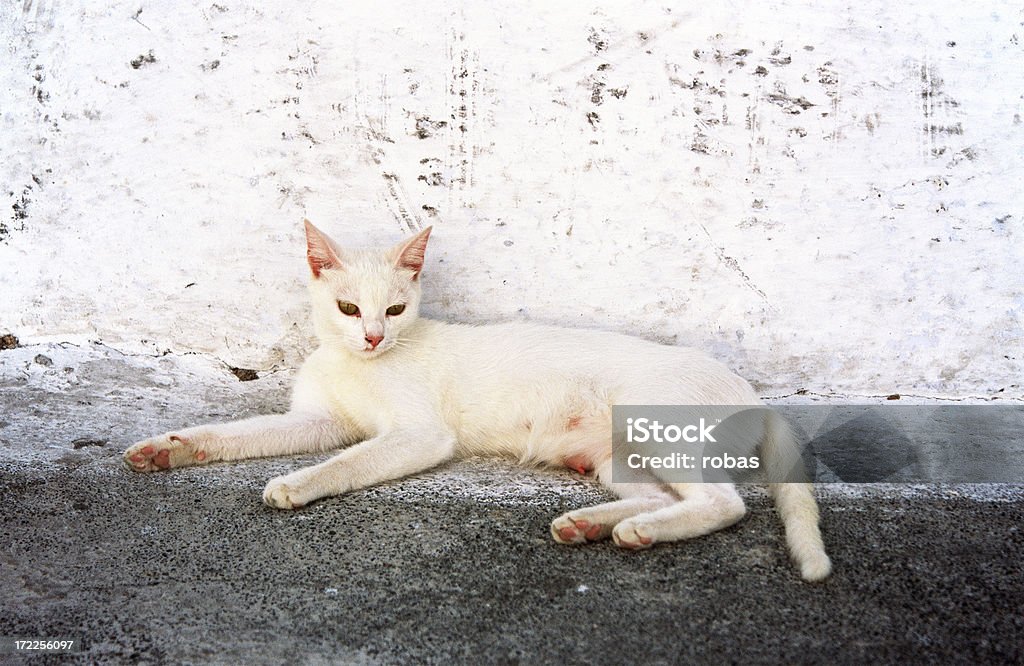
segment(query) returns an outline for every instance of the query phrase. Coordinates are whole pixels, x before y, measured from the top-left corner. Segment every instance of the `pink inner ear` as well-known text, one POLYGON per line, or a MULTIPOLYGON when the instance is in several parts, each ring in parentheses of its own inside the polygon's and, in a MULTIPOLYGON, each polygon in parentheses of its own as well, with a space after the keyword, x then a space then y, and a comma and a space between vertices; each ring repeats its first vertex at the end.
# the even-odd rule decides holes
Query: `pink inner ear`
POLYGON ((304 221, 307 239, 307 259, 314 277, 320 277, 321 271, 340 267, 340 261, 329 240, 324 234, 307 220, 304 221))
POLYGON ((404 244, 400 249, 396 261, 396 266, 414 271, 413 281, 417 279, 424 263, 426 244, 433 226, 426 228, 404 244))

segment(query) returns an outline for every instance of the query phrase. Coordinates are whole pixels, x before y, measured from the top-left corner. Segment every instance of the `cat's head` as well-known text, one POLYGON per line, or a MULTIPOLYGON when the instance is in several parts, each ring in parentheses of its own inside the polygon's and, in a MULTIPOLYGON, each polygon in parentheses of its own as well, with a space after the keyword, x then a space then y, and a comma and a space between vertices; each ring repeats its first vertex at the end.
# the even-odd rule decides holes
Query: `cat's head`
POLYGON ((348 250, 341 248, 306 219, 307 256, 311 274, 310 288, 316 333, 324 345, 343 349, 357 356, 371 358, 384 353, 402 341, 404 330, 417 319, 421 295, 419 276, 423 266, 425 250, 431 227, 425 229, 409 239, 387 249, 348 250))

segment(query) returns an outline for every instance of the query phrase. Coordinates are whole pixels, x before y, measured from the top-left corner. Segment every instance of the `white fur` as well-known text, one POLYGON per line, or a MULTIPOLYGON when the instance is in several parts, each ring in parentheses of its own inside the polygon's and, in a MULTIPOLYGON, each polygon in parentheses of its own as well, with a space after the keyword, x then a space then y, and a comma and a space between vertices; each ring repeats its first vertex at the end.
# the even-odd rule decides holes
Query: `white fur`
MULTIPOLYGON (((731 484, 612 483, 611 478, 611 408, 613 404, 760 405, 752 386, 719 363, 694 349, 666 346, 614 333, 517 323, 476 326, 450 324, 419 318, 420 272, 429 229, 390 250, 345 251, 307 222, 314 324, 322 345, 305 361, 294 387, 291 410, 286 414, 176 431, 136 444, 126 451, 125 460, 133 470, 144 471, 224 460, 348 447, 326 462, 270 480, 264 492, 265 503, 283 510, 420 471, 457 457, 473 455, 512 456, 525 463, 563 466, 568 460, 583 461, 621 500, 566 513, 552 522, 552 536, 561 543, 613 538, 620 547, 641 548, 657 542, 697 537, 734 524, 745 515, 744 503, 731 484), (339 312, 338 301, 358 305, 361 317, 339 312), (400 303, 407 307, 399 316, 386 316, 386 309, 400 303), (374 348, 369 340, 384 336, 374 348)), ((790 551, 806 581, 823 580, 831 571, 818 526, 818 510, 809 484, 771 484, 785 527, 790 551)), ((793 438, 781 419, 768 419, 762 448, 771 465, 783 466, 794 457, 793 438)))

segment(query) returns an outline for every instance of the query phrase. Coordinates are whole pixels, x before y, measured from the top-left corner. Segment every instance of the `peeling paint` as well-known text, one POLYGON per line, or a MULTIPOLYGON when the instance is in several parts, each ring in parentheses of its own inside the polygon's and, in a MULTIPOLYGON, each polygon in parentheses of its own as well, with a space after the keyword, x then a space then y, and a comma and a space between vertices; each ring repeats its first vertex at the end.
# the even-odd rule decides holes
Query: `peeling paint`
POLYGON ((606 328, 707 349, 774 395, 804 387, 819 394, 1020 398, 1023 282, 1017 269, 1024 257, 1019 165, 1024 145, 1019 7, 997 1, 984 13, 953 5, 939 12, 922 3, 797 3, 669 8, 634 1, 594 9, 536 2, 517 7, 399 2, 378 6, 293 5, 275 0, 258 5, 231 2, 77 7, 55 2, 6 3, 0 10, 9 66, 0 71, 0 266, 5 279, 0 321, 23 340, 93 337, 130 350, 201 351, 255 372, 297 363, 309 342, 300 220, 307 216, 348 244, 389 243, 434 223, 425 281, 427 314, 455 321, 485 322, 526 316, 551 323, 606 328))

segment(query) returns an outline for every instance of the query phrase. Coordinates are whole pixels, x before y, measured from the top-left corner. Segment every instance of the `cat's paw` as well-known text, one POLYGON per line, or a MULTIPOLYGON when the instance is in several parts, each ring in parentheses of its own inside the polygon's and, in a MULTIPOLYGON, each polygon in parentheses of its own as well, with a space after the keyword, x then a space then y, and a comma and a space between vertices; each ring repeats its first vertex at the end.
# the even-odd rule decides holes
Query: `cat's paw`
POLYGON ((306 500, 300 496, 299 488, 294 485, 294 482, 290 484, 287 476, 281 476, 270 480, 265 487, 263 494, 264 503, 273 508, 289 510, 300 508, 305 505, 306 500))
POLYGON ((579 516, 575 517, 568 513, 555 519, 551 525, 551 532, 555 541, 564 544, 582 543, 590 541, 595 541, 607 538, 611 530, 608 526, 597 523, 593 523, 579 516))
POLYGON ((801 575, 803 579, 809 582, 820 582, 827 578, 831 573, 832 567, 830 559, 823 551, 812 555, 803 560, 800 564, 801 575))
POLYGON ((650 529, 639 522, 632 519, 627 519, 617 524, 612 531, 612 537, 616 545, 623 548, 632 549, 642 549, 650 547, 656 541, 650 533, 650 529))
POLYGON ((207 461, 208 455, 199 444, 197 437, 176 433, 170 433, 148 439, 130 446, 123 454, 123 460, 127 467, 137 472, 149 472, 185 466, 201 464, 207 461))

